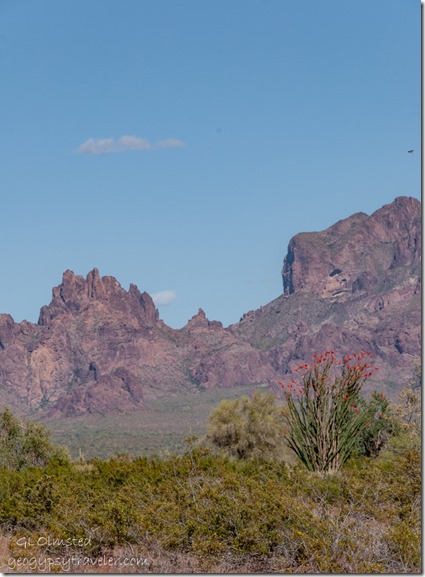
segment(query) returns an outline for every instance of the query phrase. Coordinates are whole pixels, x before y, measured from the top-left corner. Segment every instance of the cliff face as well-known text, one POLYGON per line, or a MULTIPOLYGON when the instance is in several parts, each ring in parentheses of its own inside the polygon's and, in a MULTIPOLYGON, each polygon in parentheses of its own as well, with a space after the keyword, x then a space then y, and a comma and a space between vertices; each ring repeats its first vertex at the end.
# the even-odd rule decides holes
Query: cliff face
POLYGON ((390 285, 395 285, 401 280, 410 275, 415 283, 419 282, 421 250, 421 225, 420 202, 413 198, 399 197, 393 203, 386 205, 369 216, 361 212, 340 221, 323 232, 302 233, 295 236, 289 244, 282 271, 284 294, 288 295, 301 292, 314 292, 324 299, 336 299, 344 301, 356 292, 369 293, 376 292, 378 282, 381 292, 390 285))
POLYGON ((267 350, 277 371, 283 371, 297 359, 311 359, 312 352, 320 352, 329 348, 342 353, 367 349, 376 355, 376 365, 381 368, 379 376, 380 386, 386 388, 388 392, 406 382, 420 360, 421 320, 421 204, 414 198, 400 197, 369 216, 359 213, 341 221, 321 232, 301 233, 291 239, 282 269, 283 295, 261 309, 247 314, 238 324, 231 327, 235 334, 258 347, 267 350))
POLYGON ((61 284, 53 289, 51 303, 41 309, 38 324, 15 323, 10 315, 0 315, 0 401, 23 413, 55 416, 144 410, 152 400, 210 387, 228 387, 253 383, 274 385, 300 359, 310 359, 312 353, 330 349, 344 353, 368 349, 376 355, 381 385, 389 393, 408 380, 420 358, 421 295, 420 291, 421 245, 420 202, 403 196, 369 216, 359 213, 339 222, 323 232, 298 234, 290 241, 282 272, 284 292, 271 303, 245 315, 240 322, 228 328, 216 321, 209 321, 201 309, 181 330, 173 330, 162 322, 150 296, 133 285, 126 292, 114 277, 101 277, 96 268, 84 278, 66 270, 61 284))

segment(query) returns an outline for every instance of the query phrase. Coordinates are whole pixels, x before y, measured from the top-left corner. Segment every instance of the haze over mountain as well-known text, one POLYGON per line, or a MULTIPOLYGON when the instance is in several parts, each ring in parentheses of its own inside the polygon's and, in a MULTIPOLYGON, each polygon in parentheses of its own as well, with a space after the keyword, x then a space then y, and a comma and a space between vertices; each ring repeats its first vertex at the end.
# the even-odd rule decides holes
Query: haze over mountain
POLYGON ((418 200, 408 197, 399 197, 370 215, 357 213, 321 232, 300 233, 291 239, 282 269, 283 291, 274 301, 244 315, 239 322, 225 329, 219 321, 209 321, 201 309, 182 329, 174 330, 161 321, 151 297, 132 284, 127 292, 111 275, 102 277, 95 268, 84 278, 69 270, 64 273, 62 283, 53 289, 51 303, 41 309, 38 323, 16 323, 9 314, 0 315, 0 379, 1 405, 8 404, 22 414, 56 417, 81 414, 144 411, 151 401, 214 387, 229 387, 254 383, 273 387, 301 360, 310 360, 312 353, 332 349, 341 354, 363 350, 373 352, 380 370, 370 387, 377 386, 392 396, 411 378, 420 359, 421 315, 421 206, 418 200))

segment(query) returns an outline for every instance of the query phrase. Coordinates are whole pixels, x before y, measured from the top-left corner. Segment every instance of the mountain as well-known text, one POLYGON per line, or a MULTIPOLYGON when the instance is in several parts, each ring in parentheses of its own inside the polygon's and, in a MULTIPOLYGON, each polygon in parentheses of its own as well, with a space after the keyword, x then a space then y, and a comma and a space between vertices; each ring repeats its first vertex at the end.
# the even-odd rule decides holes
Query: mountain
POLYGON ((255 311, 245 314, 239 322, 225 329, 220 322, 208 320, 201 309, 182 329, 174 330, 161 321, 151 297, 132 284, 127 292, 114 277, 101 276, 96 268, 84 278, 68 270, 63 275, 62 283, 53 289, 51 303, 41 309, 38 323, 15 323, 9 314, 0 315, 0 387, 2 402, 22 413, 52 417, 143 411, 154 401, 209 388, 253 384, 274 386, 301 359, 309 360, 313 352, 321 352, 330 348, 343 354, 353 351, 368 350, 375 354, 381 388, 391 395, 412 376, 420 358, 421 296, 421 205, 415 198, 400 197, 369 216, 361 212, 341 221, 322 232, 300 233, 291 239, 282 269, 283 292, 277 299, 255 311))
POLYGON ((414 198, 398 197, 393 203, 386 205, 369 216, 359 212, 321 232, 300 233, 291 239, 282 269, 283 294, 261 309, 245 314, 239 323, 229 328, 233 334, 268 353, 276 372, 285 371, 302 359, 310 360, 312 353, 331 349, 343 353, 364 350, 374 353, 380 372, 371 385, 378 382, 390 395, 411 377, 420 360, 421 350, 421 203, 414 198))
POLYGON ((126 292, 114 277, 101 277, 95 268, 85 279, 68 270, 64 273, 61 285, 53 289, 51 303, 41 309, 37 325, 26 322, 14 323, 10 315, 0 315, 0 384, 3 400, 25 413, 45 413, 51 416, 143 410, 151 401, 204 387, 214 385, 230 386, 236 383, 250 383, 253 375, 264 380, 272 376, 265 354, 235 336, 218 322, 209 322, 202 309, 179 331, 174 330, 162 322, 150 296, 133 285, 126 292), (216 355, 219 350, 221 358, 207 374, 203 358, 216 355))

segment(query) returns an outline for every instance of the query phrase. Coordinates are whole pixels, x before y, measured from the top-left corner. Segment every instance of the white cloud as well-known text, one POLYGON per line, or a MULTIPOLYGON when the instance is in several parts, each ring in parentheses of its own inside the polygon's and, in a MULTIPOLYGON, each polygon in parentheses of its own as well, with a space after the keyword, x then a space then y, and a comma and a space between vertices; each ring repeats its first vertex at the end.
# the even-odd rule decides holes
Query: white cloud
POLYGON ((147 150, 151 148, 151 144, 145 139, 139 137, 126 135, 119 138, 116 143, 116 147, 117 151, 126 150, 147 150))
POLYGON ((97 139, 91 138, 84 142, 77 148, 77 152, 90 155, 97 155, 132 150, 147 150, 151 148, 150 142, 146 139, 131 135, 125 135, 115 140, 113 138, 101 139, 97 139))
POLYGON ((104 154, 114 151, 114 142, 112 138, 104 139, 96 139, 90 138, 78 147, 77 152, 85 154, 93 155, 104 154))
POLYGON ((161 140, 156 143, 155 147, 160 149, 173 148, 181 148, 185 147, 185 143, 182 141, 178 139, 172 138, 166 138, 168 139, 161 140))
POLYGON ((91 138, 84 142, 77 148, 77 152, 89 155, 101 155, 110 153, 114 153, 132 150, 148 150, 154 148, 158 149, 177 148, 181 148, 185 146, 184 142, 174 138, 170 138, 158 141, 154 146, 146 139, 132 135, 124 135, 115 140, 112 138, 99 139, 91 138))
POLYGON ((165 306, 170 304, 175 300, 176 296, 176 292, 172 290, 164 290, 162 291, 156 292, 151 295, 154 302, 156 306, 160 306, 163 305, 165 306))

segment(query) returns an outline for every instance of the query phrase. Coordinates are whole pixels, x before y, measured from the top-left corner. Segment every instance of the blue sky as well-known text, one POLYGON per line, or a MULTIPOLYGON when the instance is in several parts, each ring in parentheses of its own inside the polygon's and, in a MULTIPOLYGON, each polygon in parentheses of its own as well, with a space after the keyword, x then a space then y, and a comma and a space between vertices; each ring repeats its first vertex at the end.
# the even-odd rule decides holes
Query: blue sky
POLYGON ((420 0, 60 0, 0 0, 0 164, 2 281, 0 285, 0 312, 11 313, 15 320, 37 321, 40 307, 50 302, 52 287, 58 285, 66 268, 84 276, 95 266, 102 275, 114 275, 126 290, 131 283, 156 296, 161 319, 178 329, 202 307, 210 319, 221 320, 225 326, 238 321, 243 313, 268 303, 283 291, 280 273, 289 240, 296 232, 321 230, 359 210, 369 214, 401 194, 420 198, 421 145, 420 136, 420 0))

